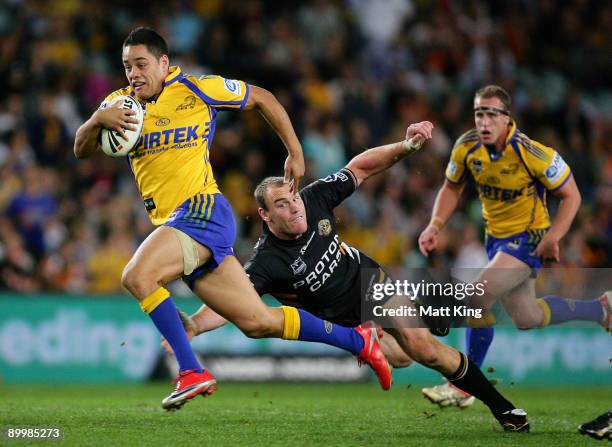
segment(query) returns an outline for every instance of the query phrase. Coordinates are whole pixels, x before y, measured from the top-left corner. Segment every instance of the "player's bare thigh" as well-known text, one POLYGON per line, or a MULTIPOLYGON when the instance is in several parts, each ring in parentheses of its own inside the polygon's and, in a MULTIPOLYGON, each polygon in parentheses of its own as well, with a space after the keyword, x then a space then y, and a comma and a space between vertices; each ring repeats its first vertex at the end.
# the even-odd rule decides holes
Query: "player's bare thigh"
POLYGON ((485 293, 481 296, 475 294, 470 299, 470 303, 472 307, 481 308, 489 311, 493 306, 495 301, 527 280, 531 272, 531 268, 526 264, 513 256, 503 252, 497 252, 493 259, 486 266, 478 276, 475 282, 483 283, 485 293))
POLYGON ((512 290, 502 299, 502 303, 506 311, 513 321, 516 327, 520 329, 528 329, 542 326, 545 317, 544 313, 536 301, 535 282, 535 278, 529 278, 512 290))
POLYGON ((226 256, 218 267, 197 279, 194 285, 194 293, 216 312, 239 327, 248 336, 257 338, 262 337, 281 337, 283 333, 284 319, 283 311, 279 308, 272 308, 265 305, 251 283, 242 266, 234 256, 226 256))
MULTIPOLYGON (((165 226, 159 226, 142 243, 134 254, 124 270, 122 278, 122 285, 139 300, 144 299, 160 287, 180 277, 183 272, 183 254, 180 243, 173 229, 165 226)), ((212 256, 209 249, 197 243, 200 265, 204 264, 212 256)))

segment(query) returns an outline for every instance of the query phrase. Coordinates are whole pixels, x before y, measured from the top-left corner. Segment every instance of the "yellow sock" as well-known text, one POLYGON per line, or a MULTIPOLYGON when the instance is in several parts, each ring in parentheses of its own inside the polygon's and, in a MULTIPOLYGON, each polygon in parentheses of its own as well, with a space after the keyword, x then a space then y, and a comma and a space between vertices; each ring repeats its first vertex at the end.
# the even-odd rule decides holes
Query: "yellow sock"
POLYGON ((148 296, 140 302, 140 307, 145 313, 149 314, 156 308, 166 299, 170 296, 169 291, 163 287, 161 287, 155 291, 148 296))
POLYGON ((488 311, 481 318, 467 317, 467 325, 472 328, 478 328, 491 327, 496 324, 496 318, 492 312, 488 311))
POLYGON ((280 306, 284 314, 284 326, 283 330, 282 339, 291 340, 297 340, 299 336, 300 332, 300 317, 298 312, 296 308, 287 306, 280 306))
POLYGON ((550 324, 551 318, 551 312, 550 307, 546 301, 542 298, 538 298, 537 297, 536 302, 538 305, 542 310, 544 314, 544 320, 541 326, 542 327, 548 326, 550 324))

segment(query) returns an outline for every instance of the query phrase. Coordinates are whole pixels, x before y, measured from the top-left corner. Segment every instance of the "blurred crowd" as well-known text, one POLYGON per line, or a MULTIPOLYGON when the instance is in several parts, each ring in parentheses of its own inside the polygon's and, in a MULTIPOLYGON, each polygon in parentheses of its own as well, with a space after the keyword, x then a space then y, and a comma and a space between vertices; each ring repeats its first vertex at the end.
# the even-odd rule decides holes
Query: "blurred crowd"
MULTIPOLYGON (((145 25, 156 29, 169 40, 171 62, 194 74, 218 74, 262 86, 272 91, 287 109, 307 157, 307 182, 342 168, 355 155, 369 147, 401 140, 408 124, 429 119, 436 126, 433 140, 418 154, 365 183, 337 212, 342 237, 393 271, 429 265, 479 266, 485 262, 480 208, 473 189, 467 188, 461 208, 446 228, 439 252, 430 260, 419 255, 415 240, 426 225, 454 140, 473 126, 472 99, 475 89, 492 82, 511 91, 514 115, 520 129, 531 137, 557 149, 571 166, 583 196, 583 207, 562 246, 563 266, 608 267, 612 259, 612 72, 611 44, 612 4, 596 0, 553 1, 549 0, 478 1, 426 0, 316 0, 304 1, 174 0, 155 2, 6 0, 0 4, 0 76, 6 91, 0 100, 0 289, 22 292, 121 293, 120 274, 136 247, 152 229, 125 160, 98 155, 88 160, 76 161, 72 150, 75 130, 98 106, 105 94, 126 84, 120 57, 122 40, 133 27, 145 25)), ((285 149, 257 112, 237 113, 221 112, 210 156, 217 180, 234 207, 238 224, 237 254, 246 261, 261 228, 251 190, 265 175, 281 175, 285 149)))

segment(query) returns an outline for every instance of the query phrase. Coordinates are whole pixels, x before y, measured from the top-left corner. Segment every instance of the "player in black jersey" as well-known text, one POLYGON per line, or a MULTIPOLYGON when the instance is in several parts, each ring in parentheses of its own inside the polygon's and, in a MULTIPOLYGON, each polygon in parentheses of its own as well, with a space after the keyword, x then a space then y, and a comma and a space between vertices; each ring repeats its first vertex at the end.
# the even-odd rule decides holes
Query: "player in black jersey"
MULTIPOLYGON (((347 166, 338 172, 310 184, 297 193, 293 193, 281 177, 267 177, 256 188, 255 197, 259 205, 259 214, 264 222, 264 233, 255 246, 254 255, 244 266, 258 294, 270 293, 281 301, 304 309, 319 317, 338 324, 352 326, 362 323, 361 308, 363 293, 360 286, 363 272, 374 272, 374 280, 384 282, 387 276, 376 262, 357 250, 340 241, 333 210, 367 178, 388 168, 415 150, 427 139, 431 138, 433 125, 426 121, 408 127, 406 141, 370 149, 352 159, 347 166)), ((393 326, 388 331, 397 343, 389 343, 389 337, 383 338, 383 348, 388 359, 396 366, 406 366, 411 358, 428 367, 438 371, 459 388, 482 400, 490 409, 506 431, 529 431, 529 425, 524 411, 516 408, 493 387, 478 368, 463 354, 436 340, 425 327, 408 327, 399 320, 392 320, 393 326)), ((226 322, 207 307, 203 307, 187 321, 186 327, 195 335, 211 330, 226 322)), ((392 303, 397 297, 392 297, 387 304, 392 303)))

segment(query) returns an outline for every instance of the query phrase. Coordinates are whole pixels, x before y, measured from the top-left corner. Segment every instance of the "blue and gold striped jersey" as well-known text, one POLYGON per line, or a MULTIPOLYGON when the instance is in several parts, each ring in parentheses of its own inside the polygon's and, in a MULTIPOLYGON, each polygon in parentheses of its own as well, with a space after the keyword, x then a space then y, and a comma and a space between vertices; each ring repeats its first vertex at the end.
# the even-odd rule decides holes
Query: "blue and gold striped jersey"
MULTIPOLYGON (((216 115, 219 110, 228 109, 242 110, 246 105, 249 94, 249 87, 246 83, 217 76, 197 77, 182 73, 179 67, 170 67, 163 89, 156 101, 142 103, 145 107, 144 125, 141 137, 136 147, 127 157, 150 218, 155 225, 163 224, 177 207, 187 199, 199 193, 212 194, 219 192, 209 160, 209 153, 215 131, 216 115)), ((103 105, 119 95, 135 96, 132 87, 125 87, 106 96, 103 105)))
POLYGON ((452 183, 460 183, 466 180, 469 171, 475 181, 480 199, 483 205, 483 214, 487 233, 498 238, 508 237, 525 231, 544 229, 551 225, 546 205, 546 190, 554 191, 561 188, 571 176, 570 168, 554 149, 532 140, 518 129, 513 121, 504 148, 500 153, 490 152, 479 140, 476 129, 472 129, 461 136, 455 144, 446 171, 446 178, 452 183))

